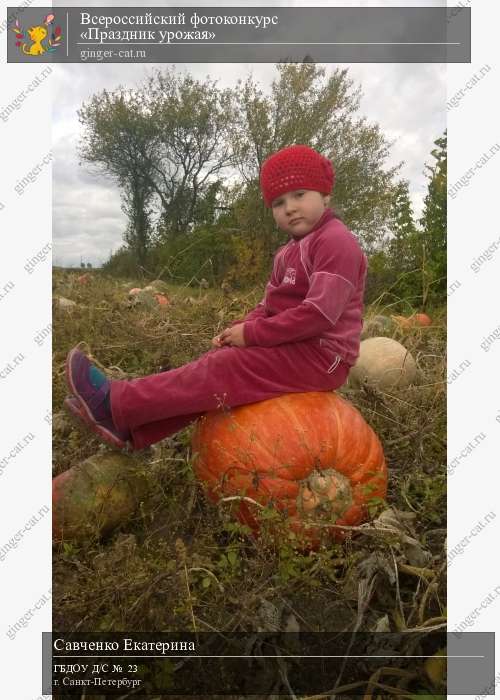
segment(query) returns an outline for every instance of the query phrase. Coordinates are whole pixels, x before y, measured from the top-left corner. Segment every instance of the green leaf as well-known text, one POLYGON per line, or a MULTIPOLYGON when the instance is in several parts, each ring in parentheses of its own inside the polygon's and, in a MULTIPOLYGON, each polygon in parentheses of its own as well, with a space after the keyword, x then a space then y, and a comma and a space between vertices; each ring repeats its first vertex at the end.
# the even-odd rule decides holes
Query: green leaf
POLYGON ((227 557, 227 558, 229 562, 233 568, 236 564, 238 559, 237 551, 232 550, 228 552, 227 557))

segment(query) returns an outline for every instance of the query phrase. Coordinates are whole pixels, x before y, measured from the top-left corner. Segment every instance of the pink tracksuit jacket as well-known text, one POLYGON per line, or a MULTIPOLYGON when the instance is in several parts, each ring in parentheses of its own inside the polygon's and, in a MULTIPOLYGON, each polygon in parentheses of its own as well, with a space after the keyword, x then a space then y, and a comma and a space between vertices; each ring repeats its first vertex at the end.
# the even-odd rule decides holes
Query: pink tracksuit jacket
POLYGON ((263 301, 243 319, 246 348, 226 347, 211 350, 192 362, 167 372, 128 381, 116 381, 111 383, 111 407, 114 420, 118 428, 130 430, 135 449, 141 449, 181 429, 207 411, 265 400, 286 393, 336 389, 344 383, 359 351, 367 261, 355 237, 328 208, 310 233, 299 239, 292 239, 278 250, 263 301))

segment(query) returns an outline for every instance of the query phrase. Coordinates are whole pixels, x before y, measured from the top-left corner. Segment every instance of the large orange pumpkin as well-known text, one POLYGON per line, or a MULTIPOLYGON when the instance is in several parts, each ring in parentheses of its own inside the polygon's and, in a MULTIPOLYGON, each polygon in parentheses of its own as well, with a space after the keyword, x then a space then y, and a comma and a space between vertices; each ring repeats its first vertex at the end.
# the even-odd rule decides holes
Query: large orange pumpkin
POLYGON ((385 497, 387 488, 387 470, 380 441, 355 407, 332 392, 313 392, 287 395, 253 404, 238 407, 230 411, 214 411, 201 418, 195 429, 192 444, 195 455, 195 471, 200 480, 205 483, 209 498, 216 502, 227 496, 242 496, 236 517, 257 532, 259 528, 259 510, 248 499, 273 507, 289 516, 288 522, 291 530, 304 536, 313 544, 317 542, 320 532, 326 532, 337 540, 345 534, 338 525, 357 525, 367 518, 370 499, 385 497))

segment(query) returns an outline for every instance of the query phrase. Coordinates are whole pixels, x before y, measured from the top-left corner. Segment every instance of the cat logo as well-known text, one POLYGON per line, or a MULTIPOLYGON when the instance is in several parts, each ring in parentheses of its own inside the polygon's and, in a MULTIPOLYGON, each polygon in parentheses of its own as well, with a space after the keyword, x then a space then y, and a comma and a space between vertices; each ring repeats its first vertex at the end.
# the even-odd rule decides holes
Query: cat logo
POLYGON ((295 285, 296 277, 296 270, 293 268, 287 268, 285 274, 283 281, 284 284, 290 284, 295 285))
POLYGON ((55 18, 55 14, 48 14, 43 21, 43 24, 30 27, 26 32, 26 36, 17 19, 12 29, 17 37, 16 45, 24 55, 33 56, 37 56, 54 51, 61 45, 62 35, 60 26, 56 26, 49 37, 49 27, 53 22, 55 18), (33 43, 29 44, 22 41, 23 39, 28 40, 33 43))

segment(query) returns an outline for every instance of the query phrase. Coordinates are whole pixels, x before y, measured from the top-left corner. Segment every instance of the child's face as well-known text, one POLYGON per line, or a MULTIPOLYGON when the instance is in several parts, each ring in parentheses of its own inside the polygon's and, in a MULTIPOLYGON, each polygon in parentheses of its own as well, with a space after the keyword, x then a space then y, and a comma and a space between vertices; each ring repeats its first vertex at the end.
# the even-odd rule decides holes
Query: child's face
POLYGON ((316 191, 310 190, 298 189, 281 195, 272 201, 272 210, 275 221, 279 228, 285 232, 297 237, 302 237, 309 233, 317 222, 320 219, 329 203, 330 199, 328 195, 324 195, 316 191))

